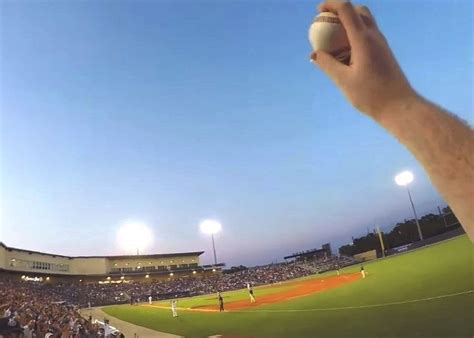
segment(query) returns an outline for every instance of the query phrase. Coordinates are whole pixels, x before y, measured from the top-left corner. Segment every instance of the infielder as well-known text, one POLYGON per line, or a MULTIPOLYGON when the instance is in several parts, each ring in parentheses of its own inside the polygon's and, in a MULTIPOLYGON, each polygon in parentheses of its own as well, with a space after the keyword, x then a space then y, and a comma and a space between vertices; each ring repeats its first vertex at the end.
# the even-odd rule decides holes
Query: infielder
POLYGON ((224 302, 220 292, 218 292, 219 309, 220 312, 223 312, 224 310, 224 302))
POLYGON ((362 267, 361 265, 360 272, 362 276, 362 278, 365 278, 365 273, 363 265, 362 267))
POLYGON ((253 290, 250 284, 251 283, 247 283, 247 287, 249 294, 250 298, 250 302, 252 303, 256 302, 256 299, 253 293, 253 290))

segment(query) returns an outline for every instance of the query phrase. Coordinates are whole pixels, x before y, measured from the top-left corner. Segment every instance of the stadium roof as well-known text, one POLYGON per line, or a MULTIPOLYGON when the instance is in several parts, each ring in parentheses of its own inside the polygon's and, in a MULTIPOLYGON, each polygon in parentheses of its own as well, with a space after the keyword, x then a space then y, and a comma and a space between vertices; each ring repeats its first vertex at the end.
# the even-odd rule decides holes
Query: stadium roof
POLYGON ((326 252, 329 250, 325 249, 313 249, 306 251, 297 253, 284 257, 284 259, 287 259, 299 257, 311 255, 318 253, 326 252))
POLYGON ((48 253, 30 250, 22 249, 11 247, 9 247, 2 242, 0 242, 0 246, 4 248, 9 251, 19 251, 33 254, 38 254, 56 257, 62 257, 70 259, 81 258, 98 258, 121 259, 126 259, 130 258, 131 259, 139 257, 142 258, 161 258, 181 256, 199 256, 205 252, 203 251, 188 252, 172 253, 156 254, 138 255, 122 255, 100 256, 68 256, 57 254, 48 253))

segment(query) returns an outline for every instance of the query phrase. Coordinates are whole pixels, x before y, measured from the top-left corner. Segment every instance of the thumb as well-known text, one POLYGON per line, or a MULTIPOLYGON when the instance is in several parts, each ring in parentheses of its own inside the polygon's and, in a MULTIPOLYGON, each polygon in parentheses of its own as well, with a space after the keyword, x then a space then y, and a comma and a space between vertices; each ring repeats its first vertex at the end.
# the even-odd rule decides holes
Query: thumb
POLYGON ((324 51, 320 50, 318 51, 314 51, 311 55, 311 62, 317 64, 321 70, 337 84, 341 83, 345 74, 347 66, 342 63, 335 58, 330 54, 324 51))

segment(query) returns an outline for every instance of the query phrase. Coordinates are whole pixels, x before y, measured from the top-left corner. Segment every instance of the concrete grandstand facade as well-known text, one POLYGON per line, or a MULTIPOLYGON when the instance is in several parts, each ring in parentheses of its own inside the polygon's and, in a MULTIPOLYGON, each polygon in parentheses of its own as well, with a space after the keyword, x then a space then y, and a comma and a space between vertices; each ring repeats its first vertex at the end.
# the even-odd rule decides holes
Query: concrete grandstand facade
POLYGON ((34 251, 9 247, 0 241, 0 271, 3 275, 50 282, 61 281, 95 282, 100 281, 106 283, 121 282, 129 280, 151 280, 189 276, 197 276, 220 271, 222 264, 215 266, 201 266, 199 258, 205 251, 160 254, 144 255, 102 256, 68 256, 34 251))

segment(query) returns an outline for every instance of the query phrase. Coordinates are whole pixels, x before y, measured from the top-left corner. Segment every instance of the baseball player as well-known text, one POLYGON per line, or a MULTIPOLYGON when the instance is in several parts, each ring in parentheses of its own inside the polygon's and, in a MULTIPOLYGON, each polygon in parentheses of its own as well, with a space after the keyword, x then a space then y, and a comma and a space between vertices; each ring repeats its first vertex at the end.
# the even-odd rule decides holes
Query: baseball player
POLYGON ((250 284, 251 283, 247 283, 247 287, 249 294, 250 298, 250 302, 252 303, 256 302, 255 296, 254 295, 253 290, 250 284))
POLYGON ((177 310, 177 302, 176 300, 172 300, 171 303, 172 316, 174 317, 178 317, 177 310))
POLYGON ((219 309, 220 312, 223 312, 224 310, 224 302, 220 292, 218 292, 219 309))
POLYGON ((152 305, 152 298, 151 294, 148 298, 148 301, 149 305, 152 305))
POLYGON ((361 266, 360 271, 361 274, 363 279, 365 278, 365 273, 364 268, 365 267, 361 266))

